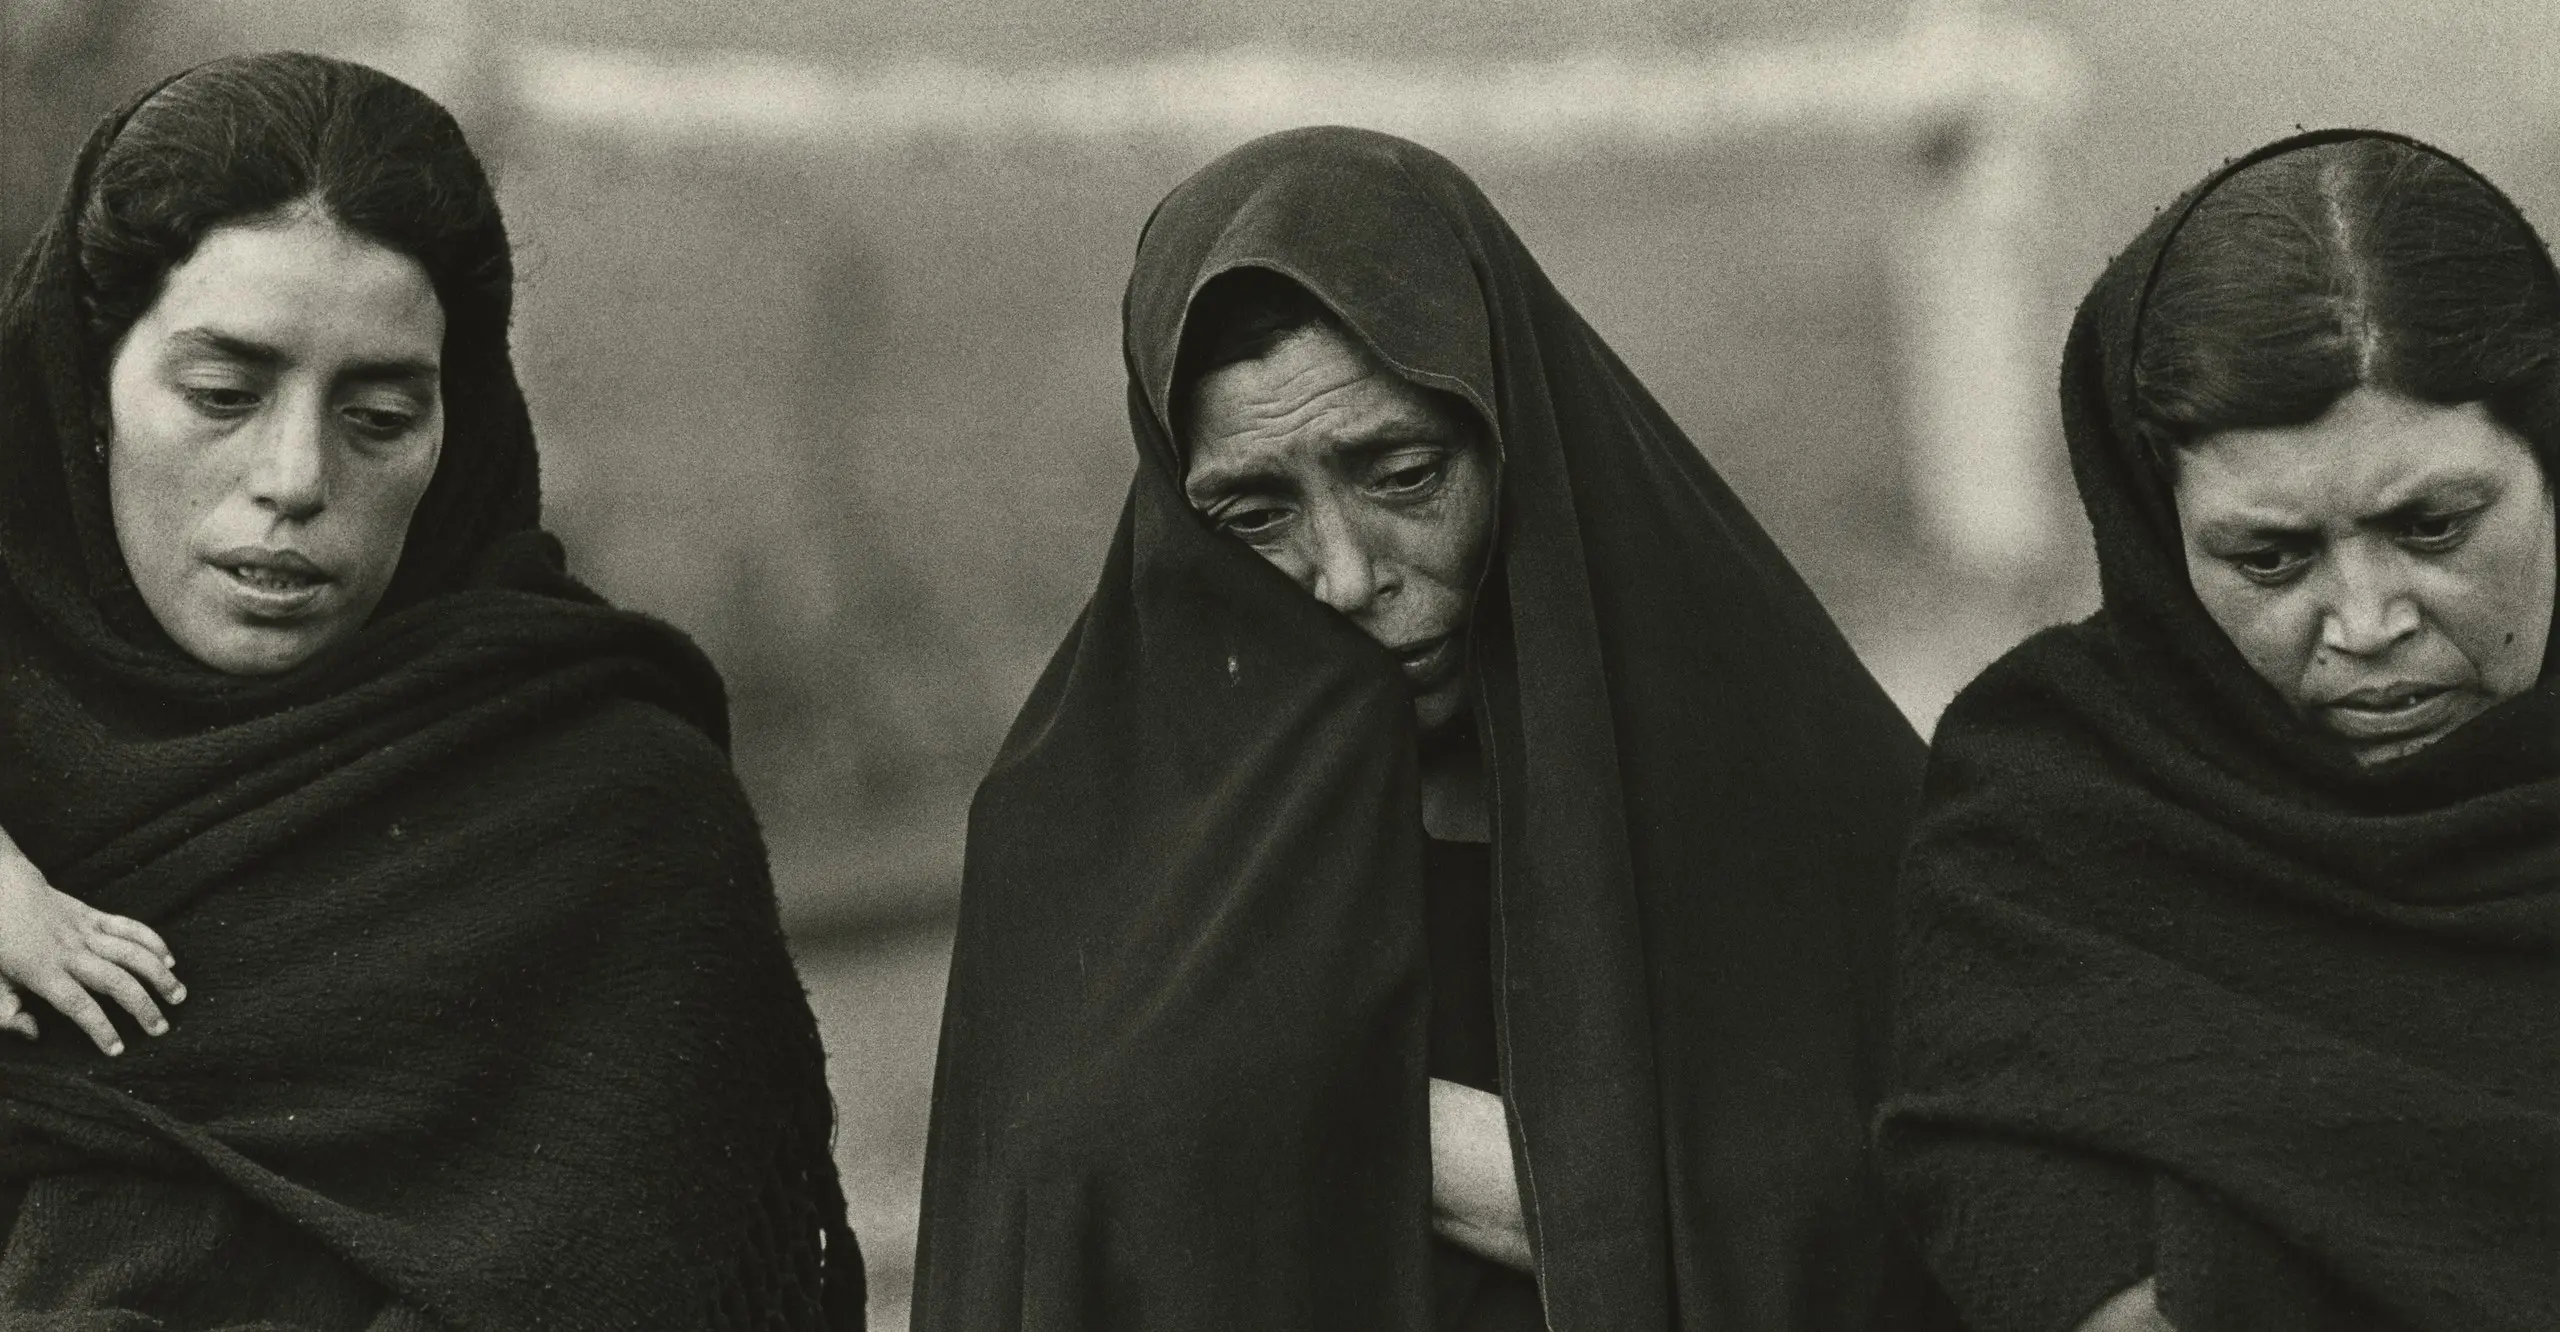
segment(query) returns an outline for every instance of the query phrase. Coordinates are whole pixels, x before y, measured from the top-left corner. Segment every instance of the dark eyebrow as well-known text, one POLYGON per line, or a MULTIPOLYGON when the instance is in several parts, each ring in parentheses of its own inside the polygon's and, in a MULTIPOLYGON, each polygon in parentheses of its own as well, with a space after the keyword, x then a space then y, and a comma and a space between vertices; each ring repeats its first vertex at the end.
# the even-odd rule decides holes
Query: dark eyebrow
MULTIPOLYGON (((285 354, 275 347, 206 328, 189 328, 172 335, 169 341, 254 366, 273 367, 285 361, 285 354)), ((340 379, 362 383, 396 383, 437 382, 441 368, 433 362, 411 357, 351 362, 341 373, 340 379)))
POLYGON ((2393 525, 2440 513, 2445 509, 2479 505, 2490 499, 2496 483, 2493 477, 2464 472, 2432 479, 2423 491, 2386 510, 2360 520, 2366 525, 2393 525))
POLYGON ((203 328, 190 328, 171 335, 171 343, 253 365, 270 366, 281 363, 285 358, 280 350, 270 346, 203 328))
POLYGON ((1279 468, 1258 464, 1192 470, 1183 478, 1183 489, 1195 504, 1204 504, 1238 494, 1277 489, 1285 485, 1285 475, 1279 468))
POLYGON ((1356 464, 1365 464, 1398 449, 1419 446, 1438 446, 1461 447, 1464 442, 1456 433, 1433 424, 1415 423, 1396 423, 1367 436, 1346 442, 1339 452, 1356 464))
POLYGON ((430 362, 412 359, 398 359, 383 361, 362 361, 350 363, 342 372, 341 379, 361 383, 414 384, 433 385, 440 381, 440 366, 430 362))
POLYGON ((2245 521, 2221 521, 2204 523, 2195 533, 2197 540, 2209 544, 2227 544, 2234 541, 2265 542, 2297 541, 2316 535, 2320 529, 2318 525, 2291 525, 2279 523, 2253 523, 2245 521))

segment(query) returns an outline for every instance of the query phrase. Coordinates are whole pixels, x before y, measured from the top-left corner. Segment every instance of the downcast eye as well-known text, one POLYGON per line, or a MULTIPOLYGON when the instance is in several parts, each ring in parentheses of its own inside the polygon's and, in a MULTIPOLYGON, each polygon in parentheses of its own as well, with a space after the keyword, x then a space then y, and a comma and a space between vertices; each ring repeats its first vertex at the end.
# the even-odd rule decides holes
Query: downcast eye
POLYGON ((1408 493, 1425 487, 1439 480, 1446 468, 1446 459, 1434 458, 1408 463, 1385 473, 1376 483, 1378 489, 1391 493, 1408 493))
POLYGON ((415 424, 416 418, 408 413, 370 408, 350 408, 345 413, 346 417, 364 432, 379 438, 391 438, 405 432, 415 424))
POLYGON ((2422 515, 2411 519, 2404 527, 2403 539, 2424 550, 2443 550, 2459 544, 2469 533, 2476 513, 2463 513, 2422 515))
POLYGON ((2228 557, 2229 562, 2248 578, 2263 584, 2281 583, 2295 576, 2308 562, 2308 558, 2301 552, 2280 547, 2264 547, 2228 557))
POLYGON ((1221 528, 1242 537, 1248 537, 1267 532, 1286 520, 1287 511, 1275 506, 1247 506, 1231 510, 1219 516, 1218 523, 1221 528))
POLYGON ((255 408, 259 401, 258 395, 248 390, 228 386, 206 385, 188 385, 181 388, 182 393, 194 407, 205 414, 220 417, 236 416, 255 408))

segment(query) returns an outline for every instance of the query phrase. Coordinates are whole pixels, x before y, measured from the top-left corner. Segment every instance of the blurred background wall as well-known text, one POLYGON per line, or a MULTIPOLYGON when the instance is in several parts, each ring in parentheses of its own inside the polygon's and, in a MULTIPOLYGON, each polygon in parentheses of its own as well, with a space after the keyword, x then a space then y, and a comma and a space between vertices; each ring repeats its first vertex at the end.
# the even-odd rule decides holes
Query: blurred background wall
POLYGON ((1087 593, 1132 466, 1116 331, 1119 288, 1146 212, 1184 174, 1260 129, 1331 120, 1412 132, 1473 171, 1562 287, 1761 515, 1905 710, 1925 729, 1964 679, 2027 631, 2093 607, 2095 582, 2048 400, 2069 309, 2113 249, 2205 169, 2299 125, 2362 124, 2410 131, 2460 153, 2508 188, 2550 234, 2560 215, 2560 8, 2547 0, 1918 3, 1901 0, 1291 0, 1290 4, 583 0, 0 0, 0 249, 13 255, 47 214, 71 154, 96 117, 143 83, 215 54, 291 46, 375 61, 449 101, 495 169, 521 257, 518 355, 545 450, 550 520, 591 582, 691 630, 728 672, 738 721, 737 764, 766 821, 787 917, 832 1053, 847 1189, 873 1267, 879 1323, 902 1326, 931 1057, 968 794, 1022 695, 1087 593))

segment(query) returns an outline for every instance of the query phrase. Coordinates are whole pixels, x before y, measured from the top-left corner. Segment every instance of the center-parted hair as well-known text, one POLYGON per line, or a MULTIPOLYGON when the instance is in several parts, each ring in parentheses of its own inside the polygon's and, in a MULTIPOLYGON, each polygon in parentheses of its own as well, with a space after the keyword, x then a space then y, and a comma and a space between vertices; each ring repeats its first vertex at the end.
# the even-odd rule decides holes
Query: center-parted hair
POLYGON ((171 82, 135 111, 100 162, 78 223, 78 254, 88 285, 84 298, 99 361, 158 297, 163 280, 217 227, 278 217, 298 205, 310 205, 340 226, 415 259, 425 271, 446 313, 450 340, 504 331, 511 303, 510 251, 494 193, 455 120, 434 99, 372 68, 303 53, 273 53, 207 64, 171 82))
POLYGON ((2137 427, 2156 464, 2174 466, 2176 451, 2220 430, 2307 425, 2360 386, 2439 406, 2483 402, 2498 421, 2544 450, 2560 431, 2560 290, 2539 240, 2493 187, 2457 163, 2422 147, 2384 137, 2317 144, 2242 169, 2198 203, 2167 247, 2142 322, 2134 373, 2137 427))

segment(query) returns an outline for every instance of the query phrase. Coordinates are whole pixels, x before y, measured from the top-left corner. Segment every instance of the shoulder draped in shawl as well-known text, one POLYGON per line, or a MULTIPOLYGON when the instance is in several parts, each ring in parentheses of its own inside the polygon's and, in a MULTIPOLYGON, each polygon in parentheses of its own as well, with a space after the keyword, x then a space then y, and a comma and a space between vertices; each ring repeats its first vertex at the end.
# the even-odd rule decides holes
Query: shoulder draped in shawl
MULTIPOLYGON (((2064 357, 2062 397, 2071 456, 2096 539, 2105 605, 2089 620, 2032 637, 1968 687, 1941 722, 1923 816, 1904 873, 1898 1088, 1882 1119, 1883 1150, 1943 1280, 1981 1332, 2065 1330, 2115 1291, 2156 1273, 2161 1308, 2186 1332, 2351 1328, 2542 1332, 2560 1326, 2560 927, 2560 696, 2548 664, 2535 686, 2415 756, 2369 770, 2287 710, 2209 619, 2188 585, 2173 503, 2133 433, 2131 370, 2146 298, 2169 240, 2196 202, 2242 166, 2356 134, 2328 131, 2275 144, 2218 172, 2164 213, 2108 268, 2081 308, 2064 357)), ((2533 442, 2546 479, 2554 472, 2548 438, 2533 442)))
POLYGON ((1915 797, 1922 748, 1772 542, 1648 394, 1551 285, 1486 198, 1444 158, 1377 133, 1316 128, 1240 147, 1174 190, 1146 226, 1124 307, 1137 473, 1097 589, 1030 698, 975 802, 931 1133, 916 1300, 920 1330, 1425 1328, 1430 1318, 1423 846, 1411 704, 1385 651, 1186 505, 1167 419, 1169 380, 1191 298, 1218 273, 1257 266, 1295 278, 1409 380, 1465 399, 1494 429, 1501 455, 1500 553, 1471 632, 1495 814, 1499 1048, 1543 1296, 1555 1329, 1876 1329, 1923 1305, 1867 1164, 1866 1119, 1882 1084, 1891 871, 1915 797))
POLYGON ((75 230, 87 179, 132 106, 92 136, 58 216, 20 264, 0 312, 0 822, 64 892, 150 923, 168 940, 193 991, 167 1033, 107 1060, 61 1020, 35 1045, 0 1039, 0 1202, 0 1305, 75 1319, 179 1317, 186 1327, 859 1328, 862 1277, 828 1153, 831 1119, 817 1034, 782 943, 758 831, 726 762, 725 700, 710 663, 672 628, 609 608, 562 573, 558 548, 539 530, 534 442, 498 324, 448 330, 446 449, 383 610, 351 643, 278 678, 223 677, 185 658, 150 621, 117 553, 95 427, 103 377, 86 340, 75 230), (216 1194, 227 1235, 189 1229, 216 1194))

